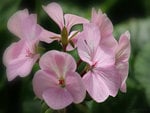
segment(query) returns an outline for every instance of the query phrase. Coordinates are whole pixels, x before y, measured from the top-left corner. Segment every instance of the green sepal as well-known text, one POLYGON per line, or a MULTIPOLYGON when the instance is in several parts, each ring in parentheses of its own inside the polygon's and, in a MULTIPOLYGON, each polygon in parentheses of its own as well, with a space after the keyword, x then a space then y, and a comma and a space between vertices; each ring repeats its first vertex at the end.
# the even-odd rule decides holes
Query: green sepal
POLYGON ((41 113, 44 113, 48 110, 46 109, 50 109, 49 108, 45 102, 43 101, 40 103, 42 104, 41 107, 41 113))
POLYGON ((41 46, 36 46, 36 53, 44 54, 43 53, 45 52, 45 48, 44 48, 41 46))
POLYGON ((66 28, 65 26, 62 30, 61 35, 61 41, 63 46, 67 46, 68 44, 68 33, 66 28))

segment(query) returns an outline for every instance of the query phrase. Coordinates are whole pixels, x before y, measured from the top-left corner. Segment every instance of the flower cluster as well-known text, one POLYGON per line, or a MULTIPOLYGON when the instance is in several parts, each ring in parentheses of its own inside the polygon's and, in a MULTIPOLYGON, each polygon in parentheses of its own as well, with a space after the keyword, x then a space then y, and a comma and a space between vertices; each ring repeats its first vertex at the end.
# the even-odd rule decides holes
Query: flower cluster
POLYGON ((110 95, 114 97, 117 95, 119 88, 122 92, 126 92, 126 81, 128 74, 128 69, 129 65, 128 62, 130 54, 130 35, 128 31, 127 31, 121 35, 119 41, 116 40, 113 35, 113 26, 111 22, 108 17, 99 10, 92 9, 91 20, 88 20, 82 17, 76 15, 70 14, 64 14, 62 9, 59 4, 55 3, 51 3, 46 6, 43 6, 44 11, 48 14, 51 19, 59 26, 60 30, 60 34, 53 33, 45 29, 41 26, 37 24, 37 14, 29 14, 28 10, 26 9, 16 12, 9 20, 7 25, 10 32, 19 37, 19 41, 11 44, 5 51, 3 56, 3 60, 6 70, 8 81, 11 81, 17 77, 17 76, 24 77, 30 74, 35 63, 38 63, 40 67, 39 71, 36 72, 33 78, 33 89, 36 95, 39 99, 44 100, 49 107, 53 109, 61 109, 66 107, 72 103, 81 103, 86 98, 86 90, 90 96, 94 101, 98 102, 102 102, 106 100, 110 95), (49 44, 55 40, 58 41, 62 47, 62 51, 54 50, 50 50, 43 54, 40 54, 38 51, 39 42, 43 42, 49 44), (81 72, 78 72, 77 70, 80 64, 76 62, 73 56, 68 53, 69 50, 77 51, 80 58, 79 61, 86 64, 81 72), (79 24, 83 25, 83 31, 74 30, 76 31, 71 30, 73 26, 79 24))

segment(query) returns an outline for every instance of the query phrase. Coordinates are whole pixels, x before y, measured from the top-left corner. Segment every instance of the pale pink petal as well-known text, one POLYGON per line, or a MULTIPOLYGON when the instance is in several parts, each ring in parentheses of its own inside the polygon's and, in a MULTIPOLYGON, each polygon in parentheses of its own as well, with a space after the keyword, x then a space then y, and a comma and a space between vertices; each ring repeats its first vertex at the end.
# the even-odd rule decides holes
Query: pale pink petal
POLYGON ((91 22, 95 24, 99 27, 99 29, 101 32, 101 37, 100 46, 107 51, 107 50, 111 49, 112 50, 114 49, 116 44, 117 44, 117 42, 113 36, 112 31, 113 33, 113 26, 110 20, 107 16, 107 15, 102 13, 100 9, 98 12, 93 8, 92 11, 92 15, 91 22))
POLYGON ((76 67, 76 63, 72 56, 66 53, 57 51, 55 50, 51 50, 53 51, 50 51, 44 54, 41 58, 39 62, 41 69, 48 70, 55 72, 57 75, 58 76, 65 76, 65 73, 68 71, 75 71, 76 67))
POLYGON ((109 92, 107 87, 104 82, 104 80, 103 82, 100 78, 99 80, 99 75, 96 74, 96 75, 90 71, 91 72, 89 72, 83 76, 83 82, 87 91, 89 94, 93 99, 94 100, 97 102, 101 102, 105 101, 108 97, 109 96, 109 92))
POLYGON ((39 70, 41 71, 36 72, 33 79, 32 84, 33 82, 33 89, 37 97, 40 97, 38 98, 43 99, 42 95, 44 91, 51 87, 55 87, 57 84, 57 79, 55 74, 49 71, 45 72, 47 71, 39 70))
POLYGON ((28 10, 26 9, 22 10, 21 10, 17 12, 13 15, 12 15, 8 21, 7 26, 10 32, 11 32, 16 35, 16 36, 20 38, 24 38, 24 36, 23 29, 24 29, 22 25, 24 21, 29 15, 28 10))
POLYGON ((83 81, 86 88, 91 97, 97 102, 102 102, 107 99, 109 95, 114 96, 116 96, 117 93, 119 88, 120 88, 120 77, 118 77, 116 73, 114 68, 113 67, 109 67, 105 69, 100 68, 94 69, 83 76, 83 81))
POLYGON ((100 33, 98 28, 93 24, 84 24, 83 32, 81 32, 78 38, 77 47, 80 58, 84 61, 90 64, 92 64, 92 62, 98 47, 100 42, 100 33))
POLYGON ((92 11, 92 15, 91 22, 97 25, 97 27, 98 25, 101 32, 102 37, 104 38, 110 36, 108 35, 112 35, 113 30, 113 26, 111 22, 107 16, 107 15, 102 13, 100 9, 98 12, 93 8, 92 11))
POLYGON ((43 96, 42 94, 44 100, 50 108, 57 110, 58 109, 62 109, 66 107, 72 103, 73 101, 72 95, 69 93, 67 89, 59 87, 52 87, 48 89, 43 92, 43 96))
POLYGON ((113 35, 111 35, 107 37, 102 37, 100 43, 101 48, 103 48, 106 52, 109 51, 114 51, 115 50, 117 46, 117 42, 113 35))
POLYGON ((24 46, 22 45, 24 45, 24 41, 20 41, 17 43, 12 43, 5 51, 3 57, 3 62, 6 67, 10 62, 18 57, 22 51, 22 50, 24 46))
POLYGON ((117 69, 119 74, 118 76, 122 77, 121 78, 121 85, 120 89, 122 92, 126 92, 126 80, 128 76, 128 72, 129 64, 128 62, 119 62, 121 63, 117 63, 116 66, 117 69))
POLYGON ((93 56, 93 60, 96 64, 95 63, 95 67, 103 67, 101 68, 106 67, 112 65, 116 64, 115 63, 115 56, 114 52, 113 52, 109 50, 107 52, 100 47, 98 47, 94 57, 93 56))
POLYGON ((119 88, 120 88, 121 83, 121 79, 120 76, 118 76, 116 69, 114 66, 107 66, 109 67, 101 68, 97 68, 93 69, 95 76, 97 74, 98 75, 100 80, 102 80, 107 87, 108 91, 109 91, 109 95, 114 96, 112 97, 116 96, 117 93, 119 88))
POLYGON ((42 31, 39 37, 40 37, 40 41, 47 42, 45 43, 50 43, 55 40, 60 40, 61 35, 60 37, 60 35, 49 31, 44 29, 43 27, 42 30, 42 31))
POLYGON ((50 16, 53 20, 54 21, 57 23, 61 30, 62 30, 64 26, 64 22, 63 13, 62 9, 60 5, 54 2, 47 5, 48 6, 43 6, 44 11, 50 16))
POLYGON ((128 61, 130 54, 130 34, 128 31, 123 34, 121 36, 119 40, 119 42, 116 52, 116 62, 128 62, 128 61))
POLYGON ((64 15, 65 21, 65 25, 67 29, 68 33, 72 27, 77 24, 89 23, 89 20, 86 19, 82 17, 76 15, 70 14, 66 14, 64 15))
POLYGON ((81 77, 78 73, 74 72, 69 72, 67 73, 66 74, 66 89, 69 91, 72 96, 74 104, 75 103, 79 103, 83 101, 86 95, 86 91, 82 81, 81 77))
POLYGON ((24 20, 22 26, 22 28, 23 26, 22 31, 24 35, 24 38, 28 40, 39 40, 39 36, 42 31, 41 27, 37 24, 37 15, 36 14, 32 14, 30 15, 25 19, 24 20))
POLYGON ((33 66, 39 57, 39 55, 35 56, 33 59, 27 58, 19 58, 14 60, 8 65, 6 70, 8 81, 10 81, 17 77, 17 76, 24 77, 30 74, 31 71, 33 66))

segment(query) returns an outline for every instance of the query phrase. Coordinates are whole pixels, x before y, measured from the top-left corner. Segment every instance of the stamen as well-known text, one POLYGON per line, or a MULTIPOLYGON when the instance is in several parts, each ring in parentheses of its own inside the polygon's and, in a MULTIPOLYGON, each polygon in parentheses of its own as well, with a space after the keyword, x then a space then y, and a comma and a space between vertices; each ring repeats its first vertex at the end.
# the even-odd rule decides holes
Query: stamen
POLYGON ((28 49, 26 49, 26 57, 28 57, 33 58, 34 54, 28 49))
POLYGON ((65 86, 65 80, 63 79, 59 79, 59 84, 63 89, 65 86))

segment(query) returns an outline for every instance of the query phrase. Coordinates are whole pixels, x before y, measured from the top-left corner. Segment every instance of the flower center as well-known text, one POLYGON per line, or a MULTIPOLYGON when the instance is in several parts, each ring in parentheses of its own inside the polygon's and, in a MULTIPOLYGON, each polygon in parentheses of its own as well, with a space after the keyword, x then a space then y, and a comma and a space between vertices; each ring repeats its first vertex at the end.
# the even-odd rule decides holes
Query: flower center
POLYGON ((60 80, 59 78, 59 84, 63 89, 65 86, 65 80, 61 78, 60 80))
POLYGON ((26 57, 34 58, 33 57, 34 55, 27 47, 26 52, 26 57))

